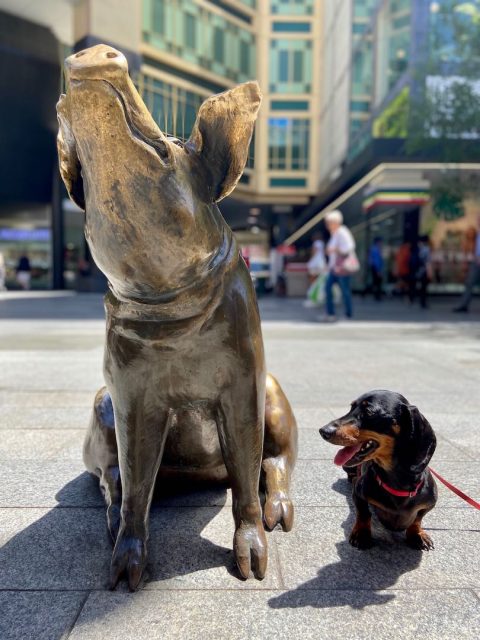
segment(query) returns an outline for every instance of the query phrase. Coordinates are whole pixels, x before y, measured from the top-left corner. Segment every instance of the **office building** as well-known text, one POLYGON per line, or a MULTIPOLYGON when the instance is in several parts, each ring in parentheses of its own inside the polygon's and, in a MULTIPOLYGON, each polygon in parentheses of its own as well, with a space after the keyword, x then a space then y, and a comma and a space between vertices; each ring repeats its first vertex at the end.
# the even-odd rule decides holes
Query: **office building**
MULTIPOLYGON (((401 244, 416 241, 419 234, 429 233, 435 277, 430 289, 443 292, 460 290, 474 246, 476 218, 480 211, 480 194, 477 188, 480 168, 480 122, 478 68, 480 61, 480 2, 409 0, 325 0, 324 7, 322 111, 320 129, 322 144, 319 194, 298 218, 296 232, 289 236, 287 243, 308 243, 312 231, 328 209, 340 208, 354 233, 360 258, 365 266, 368 247, 375 236, 383 237, 387 267, 386 277, 392 284, 395 278, 395 257, 401 244)), ((355 280, 358 287, 368 285, 368 270, 364 269, 355 280)))
POLYGON ((90 260, 82 235, 83 214, 66 200, 55 169, 55 103, 61 88, 61 62, 68 53, 103 41, 122 50, 128 58, 131 75, 152 114, 164 132, 185 139, 189 136, 199 105, 210 95, 251 79, 258 79, 264 96, 246 168, 234 195, 221 204, 222 212, 255 259, 266 261, 270 245, 280 243, 294 228, 296 213, 317 193, 320 170, 321 74, 323 4, 321 0, 63 0, 43 0, 40 4, 0 0, 2 39, 2 86, 8 87, 1 103, 5 116, 17 102, 28 106, 30 115, 18 108, 11 121, 11 139, 0 151, 2 165, 9 176, 0 195, 0 248, 6 256, 11 281, 15 262, 23 251, 30 254, 34 268, 32 280, 34 287, 93 286, 89 276, 90 260))

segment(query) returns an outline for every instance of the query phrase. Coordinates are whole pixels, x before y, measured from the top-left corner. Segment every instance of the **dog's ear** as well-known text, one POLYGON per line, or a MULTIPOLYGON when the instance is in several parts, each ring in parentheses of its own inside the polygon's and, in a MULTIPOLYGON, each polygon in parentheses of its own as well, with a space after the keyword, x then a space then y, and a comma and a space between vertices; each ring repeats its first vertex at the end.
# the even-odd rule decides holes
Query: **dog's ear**
POLYGON ((412 455, 411 459, 410 470, 415 473, 421 473, 427 466, 436 448, 436 436, 429 422, 420 412, 416 406, 410 405, 403 405, 402 410, 402 422, 401 426, 406 443, 412 455))
POLYGON ((257 82, 247 82, 230 90, 208 98, 201 106, 190 137, 186 144, 187 149, 195 154, 205 168, 213 201, 219 201, 233 190, 241 176, 247 160, 250 141, 261 100, 260 88, 257 82))

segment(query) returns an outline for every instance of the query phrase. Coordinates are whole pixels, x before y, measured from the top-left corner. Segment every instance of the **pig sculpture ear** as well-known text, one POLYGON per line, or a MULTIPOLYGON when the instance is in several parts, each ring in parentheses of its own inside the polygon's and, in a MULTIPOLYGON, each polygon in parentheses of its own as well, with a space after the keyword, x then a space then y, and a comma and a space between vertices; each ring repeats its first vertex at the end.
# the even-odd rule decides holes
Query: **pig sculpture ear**
POLYGON ((57 145, 60 173, 67 190, 70 197, 81 209, 85 210, 85 197, 84 193, 80 162, 76 150, 76 143, 65 116, 65 95, 62 94, 57 105, 57 116, 59 124, 59 129, 57 137, 57 145))
POLYGON ((187 149, 195 153, 208 173, 209 187, 211 188, 213 201, 218 201, 227 196, 235 187, 243 171, 247 160, 250 141, 261 100, 260 88, 257 82, 247 82, 232 89, 209 98, 201 105, 190 137, 186 144, 187 149))

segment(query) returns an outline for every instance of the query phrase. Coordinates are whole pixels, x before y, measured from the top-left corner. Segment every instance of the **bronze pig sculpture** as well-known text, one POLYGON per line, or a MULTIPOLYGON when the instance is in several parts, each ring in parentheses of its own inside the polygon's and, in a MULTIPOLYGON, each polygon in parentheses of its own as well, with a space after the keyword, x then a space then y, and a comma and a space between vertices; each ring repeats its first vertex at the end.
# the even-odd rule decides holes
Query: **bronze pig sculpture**
POLYGON ((86 211, 85 233, 93 258, 110 282, 105 301, 107 325, 104 365, 105 386, 97 393, 83 452, 87 469, 98 478, 107 506, 107 522, 114 544, 110 576, 112 589, 125 572, 131 591, 139 586, 146 563, 149 511, 156 482, 227 480, 232 488, 235 556, 241 577, 264 578, 267 564, 267 546, 259 494, 260 478, 265 492, 263 518, 268 529, 280 523, 286 531, 293 526, 293 506, 288 492, 297 448, 297 426, 288 401, 274 377, 266 376, 260 320, 252 281, 231 231, 215 204, 233 190, 243 171, 261 97, 257 82, 249 82, 206 100, 200 108, 190 139, 184 144, 161 133, 129 78, 126 59, 121 52, 103 44, 72 54, 65 62, 67 94, 61 96, 57 108, 59 122, 58 147, 61 176, 73 201, 86 211))

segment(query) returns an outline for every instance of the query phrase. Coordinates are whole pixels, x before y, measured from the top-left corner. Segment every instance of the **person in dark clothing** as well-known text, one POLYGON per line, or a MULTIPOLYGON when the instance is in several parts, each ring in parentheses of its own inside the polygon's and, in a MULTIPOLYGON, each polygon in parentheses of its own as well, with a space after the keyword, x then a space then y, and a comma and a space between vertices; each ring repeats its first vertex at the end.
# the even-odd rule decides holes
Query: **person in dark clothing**
POLYGON ((427 308, 427 294, 428 284, 430 280, 431 266, 431 255, 428 235, 419 236, 418 242, 412 242, 409 265, 409 297, 410 303, 413 303, 418 293, 419 295, 421 308, 427 308))
POLYGON ((372 290, 375 300, 380 301, 383 295, 382 285, 383 279, 383 275, 384 261, 382 253, 382 237, 375 237, 369 252, 368 263, 372 279, 372 290))
POLYGON ((24 253, 19 259, 16 269, 16 278, 18 283, 22 289, 26 290, 30 289, 31 275, 31 267, 29 258, 24 253))
POLYGON ((477 233, 475 243, 473 259, 470 264, 465 284, 465 289, 459 305, 452 310, 456 312, 468 312, 470 303, 473 295, 474 286, 478 283, 480 283, 480 214, 477 220, 477 233))

